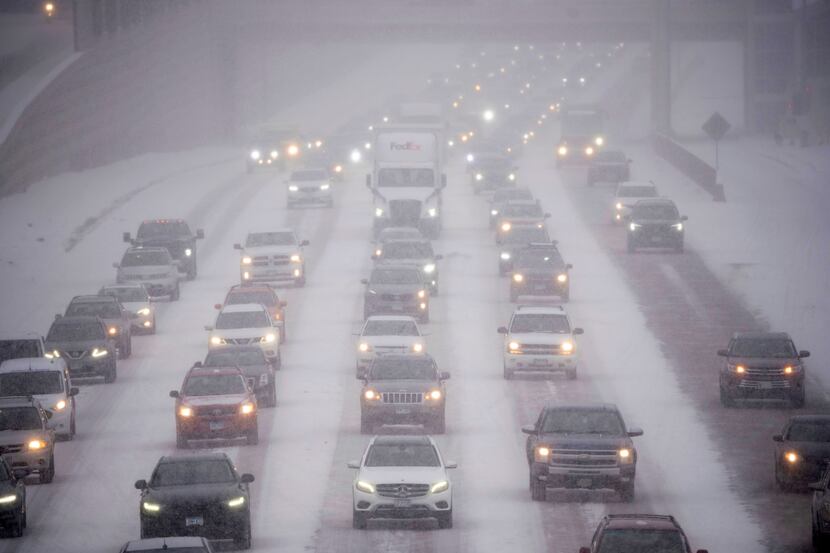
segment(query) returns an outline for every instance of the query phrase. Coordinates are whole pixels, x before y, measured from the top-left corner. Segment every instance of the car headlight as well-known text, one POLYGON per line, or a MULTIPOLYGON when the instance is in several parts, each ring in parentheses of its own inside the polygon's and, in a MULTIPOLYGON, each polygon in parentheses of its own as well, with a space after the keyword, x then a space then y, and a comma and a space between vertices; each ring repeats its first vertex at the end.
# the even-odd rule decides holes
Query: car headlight
POLYGON ((108 355, 108 351, 105 349, 94 348, 91 354, 93 358, 100 358, 105 356, 108 355))
POLYGON ((590 156, 592 156, 594 153, 594 148, 591 146, 589 146, 585 148, 585 155, 590 156))
POLYGON ((513 181, 515 181, 516 177, 515 174, 511 173, 508 176, 508 180, 513 181))
POLYGON ((446 491, 449 487, 449 481, 440 481, 430 486, 430 493, 434 494, 439 493, 446 491))
POLYGON ((557 152, 559 156, 566 156, 568 153, 568 148, 563 145, 558 148, 557 152))
POLYGON ((375 209, 375 217, 382 217, 384 213, 384 211, 382 208, 378 207, 376 208, 375 209))
POLYGON ((58 350, 54 350, 50 353, 52 354, 47 354, 47 358, 50 355, 54 357, 55 358, 60 358, 61 356, 60 352, 58 350))
POLYGON ((484 179, 483 174, 479 173, 478 172, 475 176, 475 180, 478 181, 480 181, 484 179))
POLYGON ((473 163, 475 159, 475 156, 472 154, 470 153, 466 155, 466 159, 468 163, 473 163))
POLYGON ((633 463, 634 459, 633 453, 631 449, 627 448, 622 448, 618 450, 618 457, 621 464, 629 464, 633 463))
POLYGON ((302 260, 300 255, 298 254, 294 254, 290 256, 290 261, 295 263, 299 263, 302 260))
POLYGON ((260 338, 261 343, 273 343, 276 339, 276 335, 272 333, 269 333, 264 336, 260 338))
POLYGON ((574 349, 574 345, 573 343, 569 341, 564 341, 560 346, 560 350, 564 353, 571 353, 574 349))
POLYGON ((672 225, 672 227, 678 231, 682 231, 683 229, 683 224, 681 223, 677 223, 672 225))
POLYGON ((66 407, 67 403, 65 400, 61 399, 54 405, 54 409, 58 411, 63 411, 66 407))
POLYGON ((359 149, 355 149, 350 152, 350 159, 352 163, 357 163, 361 161, 362 157, 362 154, 359 149))
POLYGON ((563 273, 564 274, 560 274, 557 276, 557 280, 559 283, 563 283, 567 282, 568 278, 568 275, 563 273))
POLYGON ((735 373, 738 374, 744 374, 746 371, 746 367, 742 365, 738 364, 736 365, 729 365, 729 369, 735 373))
POLYGON ((800 458, 799 454, 797 452, 793 451, 789 451, 784 454, 784 458, 788 463, 793 464, 799 462, 800 458))
POLYGON ((136 314, 143 316, 149 316, 151 312, 151 310, 147 307, 137 310, 136 314))
POLYGON ((181 405, 179 409, 178 413, 180 417, 187 418, 191 417, 193 414, 193 409, 190 407, 185 405, 181 405))
POLYGON ((442 394, 441 390, 437 389, 434 389, 424 395, 424 398, 428 400, 438 401, 442 398, 442 394))
POLYGON ((253 264, 252 263, 252 258, 249 256, 243 256, 241 260, 242 264, 247 265, 253 264))
POLYGON ((294 144, 292 144, 288 146, 286 151, 288 155, 293 157, 298 155, 300 150, 298 145, 294 144))
POLYGON ((252 160, 259 160, 261 156, 261 152, 258 150, 253 150, 250 152, 250 156, 252 160))
POLYGON ((520 351, 520 345, 518 342, 512 341, 508 343, 508 350, 512 353, 516 353, 520 351))
POLYGON ((297 192, 299 191, 299 187, 296 185, 292 185, 294 184, 290 185, 289 184, 288 190, 291 192, 297 192))
POLYGON ((245 501, 245 497, 244 496, 240 496, 235 498, 231 499, 227 502, 227 505, 232 508, 240 507, 240 506, 244 505, 245 501))
POLYGON ((367 389, 364 393, 364 398, 371 401, 375 400, 379 400, 382 396, 377 392, 376 391, 371 389, 367 389))
POLYGON ((438 213, 438 212, 437 208, 429 208, 428 211, 428 215, 431 217, 436 217, 438 213))
POLYGON ((371 345, 365 342, 361 342, 358 346, 359 351, 362 352, 368 352, 372 351, 372 349, 371 345))
POLYGON ((368 482, 358 480, 355 485, 357 490, 361 491, 365 493, 374 494, 376 489, 374 485, 368 482))
POLYGON ((506 261, 511 259, 511 254, 508 252, 501 252, 500 257, 500 259, 506 261))
POLYGON ((501 226, 501 230, 504 232, 508 232, 511 230, 512 226, 512 224, 508 222, 504 222, 501 226))
POLYGON ((601 136, 597 136, 594 141, 594 144, 597 146, 602 146, 604 143, 604 138, 601 136))
POLYGON ((148 512, 159 512, 161 509, 161 505, 157 503, 146 501, 145 500, 142 504, 143 509, 148 512))
POLYGON ((436 265, 431 263, 430 264, 426 264, 423 269, 425 273, 430 274, 432 274, 436 269, 436 265))
POLYGON ((330 189, 330 184, 327 183, 325 184, 320 185, 320 190, 322 191, 326 191, 330 189))
POLYGON ((114 336, 118 334, 120 332, 119 331, 118 327, 112 326, 113 327, 109 327, 107 331, 110 336, 114 336))
POLYGON ((212 336, 210 339, 211 344, 214 345, 221 345, 225 344, 225 340, 221 337, 217 336, 212 336))
POLYGON ((514 282, 520 283, 523 282, 524 278, 522 274, 518 273, 513 274, 513 278, 514 282))
POLYGON ((417 294, 418 298, 423 299, 426 297, 426 291, 424 290, 419 290, 417 294))
POLYGON ((34 439, 29 441, 27 445, 29 450, 39 450, 43 449, 47 447, 47 442, 43 440, 38 439, 34 439))
POLYGON ((412 346, 412 351, 416 353, 420 353, 423 352, 423 344, 421 343, 414 343, 412 346))
POLYGON ((9 495, 1 496, 0 499, 0 504, 9 504, 14 503, 17 499, 17 495, 15 494, 11 494, 9 495))
POLYGON ((499 211, 494 209, 490 211, 491 216, 497 216, 499 212, 497 212, 499 211))
POLYGON ((534 450, 534 460, 537 462, 542 462, 546 463, 549 459, 552 452, 550 447, 543 445, 538 445, 534 450))
POLYGON ((240 414, 247 415, 252 414, 255 410, 255 404, 246 402, 241 405, 239 409, 240 414))
POLYGON ((629 230, 633 232, 634 231, 635 231, 641 227, 641 225, 636 223, 630 223, 629 226, 629 230))
POLYGON ((616 209, 618 210, 622 210, 623 208, 623 204, 621 202, 617 202, 615 205, 616 209))

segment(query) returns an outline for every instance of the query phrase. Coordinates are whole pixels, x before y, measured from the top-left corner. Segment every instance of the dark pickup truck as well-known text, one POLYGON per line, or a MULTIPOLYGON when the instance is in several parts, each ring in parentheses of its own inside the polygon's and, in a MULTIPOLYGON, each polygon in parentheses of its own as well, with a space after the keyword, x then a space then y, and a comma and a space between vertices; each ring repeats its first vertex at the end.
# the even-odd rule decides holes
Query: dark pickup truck
POLYGON ((193 280, 197 274, 197 252, 196 241, 204 238, 204 231, 200 229, 193 233, 187 223, 181 219, 156 219, 142 221, 134 239, 128 231, 123 234, 123 240, 135 246, 150 247, 162 247, 167 248, 173 258, 177 262, 180 272, 186 273, 188 280, 193 280))

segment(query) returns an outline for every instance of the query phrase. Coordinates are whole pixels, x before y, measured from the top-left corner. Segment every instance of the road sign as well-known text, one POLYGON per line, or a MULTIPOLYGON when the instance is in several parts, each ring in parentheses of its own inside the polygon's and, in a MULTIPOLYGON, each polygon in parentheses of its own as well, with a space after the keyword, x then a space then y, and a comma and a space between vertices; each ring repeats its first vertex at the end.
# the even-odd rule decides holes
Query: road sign
POLYGON ((715 111, 703 125, 702 128, 707 135, 714 140, 717 141, 721 140, 726 133, 730 130, 731 126, 727 120, 722 115, 715 111))

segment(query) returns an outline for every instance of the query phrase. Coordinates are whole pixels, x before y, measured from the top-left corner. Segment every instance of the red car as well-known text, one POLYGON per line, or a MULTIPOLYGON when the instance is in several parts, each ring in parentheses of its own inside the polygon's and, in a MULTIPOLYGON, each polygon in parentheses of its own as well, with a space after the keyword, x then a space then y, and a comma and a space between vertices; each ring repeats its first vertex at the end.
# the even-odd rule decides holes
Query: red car
POLYGON ((169 395, 176 399, 175 410, 177 441, 177 448, 187 448, 191 439, 230 439, 245 437, 249 446, 258 444, 257 403, 255 394, 248 386, 241 370, 236 367, 193 367, 187 372, 180 391, 172 390, 169 395))
MULTIPOLYGON (((287 302, 281 301, 277 294, 275 289, 269 284, 247 284, 243 285, 235 285, 231 287, 227 294, 223 305, 228 305, 254 303, 258 303, 264 306, 269 312, 272 318, 279 326, 280 336, 280 343, 284 343, 286 338, 285 309, 287 302)), ((221 309, 222 305, 216 305, 217 309, 221 309)))

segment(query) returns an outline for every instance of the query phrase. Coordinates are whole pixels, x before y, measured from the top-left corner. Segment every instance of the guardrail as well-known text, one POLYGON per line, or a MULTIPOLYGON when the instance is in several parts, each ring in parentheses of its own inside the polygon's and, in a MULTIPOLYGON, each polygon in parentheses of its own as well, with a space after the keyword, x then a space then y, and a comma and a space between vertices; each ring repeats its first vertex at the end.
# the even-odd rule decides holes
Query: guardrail
POLYGON ((677 169, 690 179, 712 195, 714 201, 726 202, 724 187, 717 182, 717 173, 715 168, 664 134, 654 133, 652 137, 652 144, 656 154, 670 163, 677 169))

